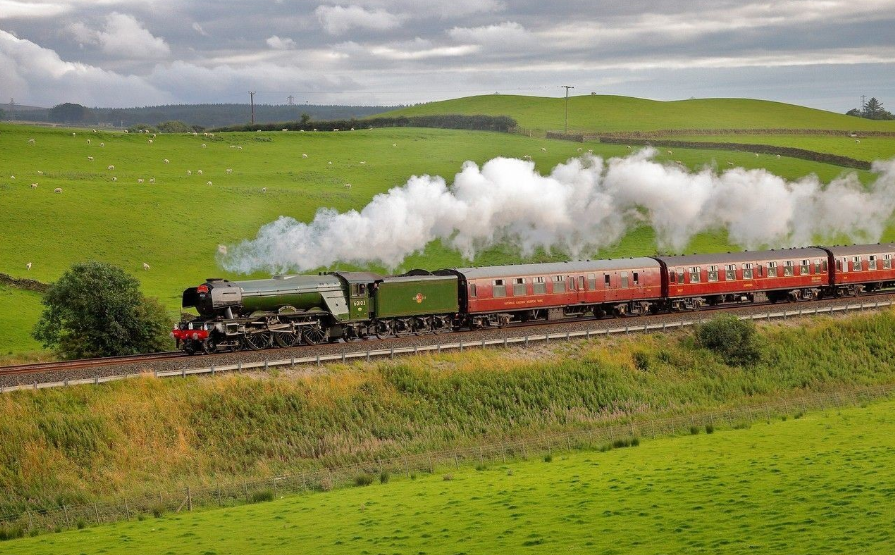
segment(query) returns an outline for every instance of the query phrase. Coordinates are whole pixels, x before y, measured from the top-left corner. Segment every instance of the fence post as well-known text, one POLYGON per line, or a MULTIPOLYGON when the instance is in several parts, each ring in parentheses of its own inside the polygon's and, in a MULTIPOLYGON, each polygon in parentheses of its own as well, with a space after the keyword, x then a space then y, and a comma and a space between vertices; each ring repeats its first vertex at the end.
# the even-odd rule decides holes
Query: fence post
POLYGON ((70 522, 69 517, 66 506, 63 504, 62 508, 63 508, 64 513, 66 521, 66 525, 69 526, 70 526, 70 522))
POLYGON ((29 530, 33 529, 34 527, 32 516, 30 511, 26 511, 26 515, 28 516, 29 524, 29 530))
POLYGON ((264 363, 264 370, 265 372, 268 371, 269 368, 269 364, 267 360, 265 360, 264 363))
POLYGON ((188 511, 192 511, 192 502, 191 491, 189 486, 187 486, 186 490, 188 509, 188 511))
POLYGON ((368 349, 366 353, 366 362, 370 362, 370 350, 368 349))
POLYGON ((96 521, 98 524, 100 521, 99 514, 97 504, 95 500, 93 504, 96 521))
POLYGON ((459 342, 459 351, 462 352, 463 352, 463 343, 462 338, 459 342))

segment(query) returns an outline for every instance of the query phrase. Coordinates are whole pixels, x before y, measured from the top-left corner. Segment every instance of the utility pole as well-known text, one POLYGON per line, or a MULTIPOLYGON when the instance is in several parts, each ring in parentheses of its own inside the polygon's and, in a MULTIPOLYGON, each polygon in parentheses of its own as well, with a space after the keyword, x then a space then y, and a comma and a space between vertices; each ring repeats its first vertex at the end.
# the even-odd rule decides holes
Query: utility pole
POLYGON ((865 95, 862 95, 861 98, 862 99, 861 103, 862 109, 861 107, 862 113, 864 110, 866 105, 865 100, 865 95))
POLYGON ((249 91, 250 96, 251 110, 251 123, 253 126, 255 121, 254 104, 254 99, 255 91, 249 91))
POLYGON ((289 95, 287 98, 289 107, 294 105, 294 97, 293 95, 289 95))
POLYGON ((15 104, 14 98, 11 98, 9 103, 10 109, 10 114, 9 118, 11 122, 15 120, 15 114, 14 110, 15 104))
POLYGON ((564 133, 567 134, 568 132, 568 109, 569 89, 576 88, 573 86, 561 86, 566 89, 565 91, 565 129, 564 133))

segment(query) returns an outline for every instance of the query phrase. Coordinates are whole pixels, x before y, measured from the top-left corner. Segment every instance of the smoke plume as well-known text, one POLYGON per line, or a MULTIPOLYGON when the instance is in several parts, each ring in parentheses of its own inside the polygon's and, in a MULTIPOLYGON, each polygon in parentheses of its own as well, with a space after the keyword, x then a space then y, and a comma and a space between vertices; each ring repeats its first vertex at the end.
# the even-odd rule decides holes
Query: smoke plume
POLYGON ((413 176, 406 184, 374 197, 361 211, 338 212, 321 208, 309 224, 285 216, 260 228, 257 238, 244 241, 218 257, 224 269, 242 273, 265 270, 277 273, 327 267, 339 262, 361 265, 379 263, 394 269, 408 256, 438 238, 470 260, 478 250, 500 243, 516 244, 524 254, 541 248, 579 257, 618 242, 631 227, 647 224, 654 228, 660 250, 679 253, 697 232, 726 229, 730 241, 746 249, 807 245, 829 238, 846 236, 856 242, 877 242, 895 208, 895 160, 874 163, 875 181, 866 189, 853 172, 840 177, 825 186, 813 175, 791 182, 762 169, 734 168, 721 172, 708 167, 694 173, 678 165, 654 161, 655 150, 645 149, 623 158, 604 159, 589 155, 559 164, 547 176, 537 173, 531 161, 495 157, 481 167, 466 161, 450 187, 441 176, 413 176))

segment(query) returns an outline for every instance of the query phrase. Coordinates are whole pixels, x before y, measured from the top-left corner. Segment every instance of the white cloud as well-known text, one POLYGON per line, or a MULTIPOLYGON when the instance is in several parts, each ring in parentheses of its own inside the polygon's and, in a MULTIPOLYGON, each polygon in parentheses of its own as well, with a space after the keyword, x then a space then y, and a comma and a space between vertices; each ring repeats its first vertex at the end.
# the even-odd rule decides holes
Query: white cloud
POLYGON ((53 17, 69 11, 69 6, 61 3, 40 3, 12 0, 0 0, 0 20, 6 19, 23 18, 42 18, 53 17))
POLYGON ((382 9, 368 10, 360 6, 352 5, 345 7, 320 5, 315 11, 316 16, 327 33, 334 35, 339 35, 353 28, 362 28, 382 31, 396 28, 400 26, 403 18, 392 14, 382 9))
POLYGON ((447 31, 448 36, 459 42, 479 44, 498 49, 514 48, 532 40, 531 34, 519 23, 506 21, 500 24, 471 28, 455 27, 447 31))
POLYGON ((138 59, 158 59, 170 55, 170 49, 164 39, 153 36, 137 19, 130 15, 114 12, 106 16, 105 26, 103 30, 92 30, 80 21, 69 24, 66 30, 78 40, 81 45, 88 44, 98 45, 104 53, 115 58, 138 59))
POLYGON ((278 50, 287 50, 296 48, 296 44, 294 40, 290 38, 281 38, 276 35, 274 35, 265 40, 267 44, 271 49, 278 50))
POLYGON ((209 36, 208 34, 198 22, 194 22, 191 27, 194 30, 203 36, 209 36))
POLYGON ((30 104, 51 106, 64 101, 75 102, 90 106, 103 105, 129 106, 165 103, 174 100, 171 96, 147 83, 144 79, 134 76, 126 76, 89 65, 62 60, 55 51, 44 48, 30 41, 18 38, 10 33, 0 30, 0 73, 3 77, 4 92, 13 97, 27 99, 30 104))

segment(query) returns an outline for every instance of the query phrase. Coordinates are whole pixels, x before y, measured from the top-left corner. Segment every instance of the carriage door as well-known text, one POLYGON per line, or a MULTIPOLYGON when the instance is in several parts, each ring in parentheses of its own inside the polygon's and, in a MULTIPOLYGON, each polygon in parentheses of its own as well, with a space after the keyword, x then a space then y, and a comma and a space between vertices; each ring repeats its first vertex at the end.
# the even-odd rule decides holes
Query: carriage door
POLYGON ((585 299, 586 295, 585 280, 584 276, 578 276, 578 295, 579 301, 583 301, 585 299))
POLYGON ((350 320, 365 319, 369 318, 369 308, 367 284, 363 283, 352 283, 350 286, 350 320))

